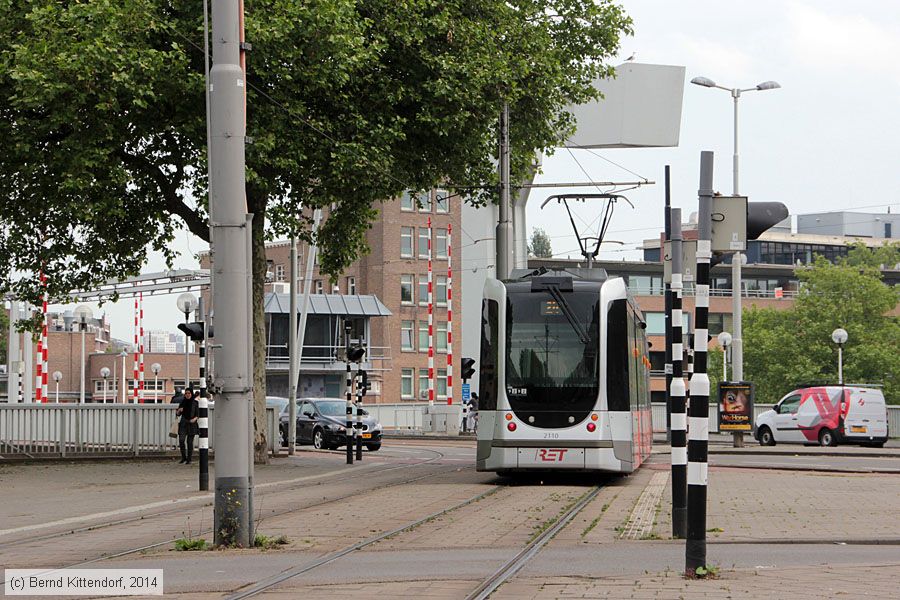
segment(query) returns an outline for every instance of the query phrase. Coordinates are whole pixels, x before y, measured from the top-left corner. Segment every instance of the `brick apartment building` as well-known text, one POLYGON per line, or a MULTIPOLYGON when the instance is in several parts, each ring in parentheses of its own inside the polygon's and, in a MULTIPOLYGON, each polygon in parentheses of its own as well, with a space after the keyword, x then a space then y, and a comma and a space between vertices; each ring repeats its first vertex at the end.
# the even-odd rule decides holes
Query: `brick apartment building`
MULTIPOLYGON (((453 311, 456 319, 453 328, 454 371, 458 376, 463 336, 461 320, 462 278, 458 276, 461 264, 460 241, 461 202, 444 190, 439 189, 417 195, 404 194, 401 198, 380 204, 378 217, 367 235, 370 253, 349 266, 334 284, 315 267, 312 277, 312 299, 299 375, 298 396, 342 396, 344 387, 344 363, 335 360, 334 352, 343 345, 343 319, 350 318, 354 323, 353 337, 365 337, 369 349, 367 362, 372 388, 367 397, 367 402, 395 402, 427 399, 428 379, 427 247, 428 241, 427 218, 432 220, 434 304, 435 399, 444 403, 447 393, 447 288, 449 232, 452 228, 453 311)), ((285 240, 266 244, 268 268, 266 291, 267 349, 267 394, 285 396, 288 392, 288 367, 287 356, 290 244, 285 240)), ((308 250, 306 243, 300 243, 298 250, 299 278, 303 278, 308 250)), ((200 267, 209 268, 209 256, 203 253, 200 267)), ((454 394, 459 399, 460 387, 456 382, 454 394)))

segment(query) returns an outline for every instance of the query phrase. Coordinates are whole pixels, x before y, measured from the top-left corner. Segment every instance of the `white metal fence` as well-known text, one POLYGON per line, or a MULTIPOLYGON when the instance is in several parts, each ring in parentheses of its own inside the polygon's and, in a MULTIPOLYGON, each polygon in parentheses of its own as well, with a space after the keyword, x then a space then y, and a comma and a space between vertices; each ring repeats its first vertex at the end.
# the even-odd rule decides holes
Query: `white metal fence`
MULTIPOLYGON (((170 427, 176 419, 174 404, 124 404, 120 405, 86 404, 0 404, 0 456, 65 457, 91 455, 120 455, 139 456, 167 452, 177 448, 177 440, 169 437, 170 427)), ((270 433, 267 437, 270 452, 275 452, 280 444, 276 412, 270 407, 267 411, 267 426, 270 433)), ((210 407, 209 448, 214 451, 214 410, 210 407)))

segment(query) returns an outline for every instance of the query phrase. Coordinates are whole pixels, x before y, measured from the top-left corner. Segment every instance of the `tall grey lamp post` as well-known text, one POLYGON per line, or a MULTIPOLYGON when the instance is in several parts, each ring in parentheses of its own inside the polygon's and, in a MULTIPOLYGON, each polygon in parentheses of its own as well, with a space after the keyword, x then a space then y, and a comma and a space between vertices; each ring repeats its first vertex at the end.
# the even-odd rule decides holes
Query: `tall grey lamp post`
POLYGON ((111 373, 110 369, 108 367, 104 367, 100 369, 100 374, 103 379, 103 401, 104 405, 107 401, 108 391, 108 379, 111 373))
MULTIPOLYGON (((732 377, 734 381, 743 381, 743 374, 741 294, 742 285, 741 266, 743 256, 740 252, 736 252, 732 260, 733 324, 732 357, 732 377)), ((737 196, 739 192, 738 116, 738 100, 744 92, 755 91, 762 91, 781 88, 780 84, 774 81, 766 81, 750 88, 730 88, 718 85, 711 79, 704 77, 696 77, 690 82, 699 86, 724 90, 729 92, 733 98, 734 114, 734 129, 733 140, 734 144, 733 157, 733 195, 737 196)))
POLYGON ((158 363, 153 363, 151 366, 151 370, 154 375, 154 404, 158 403, 158 376, 161 370, 161 365, 158 363))
MULTIPOLYGON (((186 292, 178 296, 177 301, 178 308, 185 316, 185 323, 189 323, 190 314, 196 310, 198 306, 198 300, 193 294, 186 292)), ((184 389, 190 388, 189 367, 189 350, 190 338, 185 333, 185 370, 184 389)))
POLYGON ((79 404, 85 404, 85 371, 86 367, 85 344, 85 335, 89 320, 93 318, 93 313, 91 308, 86 305, 80 305, 74 310, 76 320, 79 324, 81 332, 80 387, 79 404))
POLYGON ((843 385, 842 353, 843 346, 848 340, 848 332, 842 328, 837 328, 832 333, 832 340, 838 347, 838 381, 839 385, 843 385))

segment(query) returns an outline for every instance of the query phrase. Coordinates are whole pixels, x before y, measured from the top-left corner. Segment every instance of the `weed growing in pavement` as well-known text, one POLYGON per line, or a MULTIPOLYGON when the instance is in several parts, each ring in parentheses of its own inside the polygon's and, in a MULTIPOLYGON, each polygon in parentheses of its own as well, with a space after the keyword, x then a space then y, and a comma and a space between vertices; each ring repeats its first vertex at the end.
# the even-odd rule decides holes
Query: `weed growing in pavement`
POLYGON ((714 533, 719 534, 717 533, 722 533, 725 531, 721 528, 719 527, 715 527, 705 530, 709 533, 714 533))
MULTIPOLYGON (((187 531, 182 533, 183 537, 175 540, 175 551, 191 551, 204 550, 209 547, 204 538, 194 538, 190 522, 190 516, 187 519, 187 531)), ((202 531, 202 519, 201 522, 201 526, 198 532, 202 531)))
POLYGON ((693 573, 687 572, 685 576, 689 579, 717 579, 719 574, 719 567, 710 565, 697 567, 693 573))
POLYGON ((276 537, 267 536, 262 534, 256 534, 253 541, 253 546, 265 550, 273 549, 283 545, 287 545, 289 541, 285 535, 281 535, 276 537))
POLYGON ((648 533, 643 535, 640 539, 643 540, 660 540, 661 538, 658 533, 652 531, 648 533))
POLYGON ((581 534, 580 536, 583 540, 596 526, 599 522, 602 517, 602 514, 591 521, 591 523, 587 527, 581 534))

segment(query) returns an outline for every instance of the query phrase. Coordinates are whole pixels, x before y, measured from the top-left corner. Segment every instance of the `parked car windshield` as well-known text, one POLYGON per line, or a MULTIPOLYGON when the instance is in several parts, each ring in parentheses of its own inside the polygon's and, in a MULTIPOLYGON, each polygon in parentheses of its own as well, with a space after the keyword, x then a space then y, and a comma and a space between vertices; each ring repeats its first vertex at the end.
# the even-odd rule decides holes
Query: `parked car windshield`
POLYGON ((267 407, 274 407, 279 414, 283 413, 288 404, 288 399, 281 397, 272 397, 270 396, 266 398, 266 403, 267 407))
POLYGON ((315 403, 316 407, 321 414, 328 416, 341 416, 346 414, 346 402, 335 400, 333 401, 320 401, 315 403))

